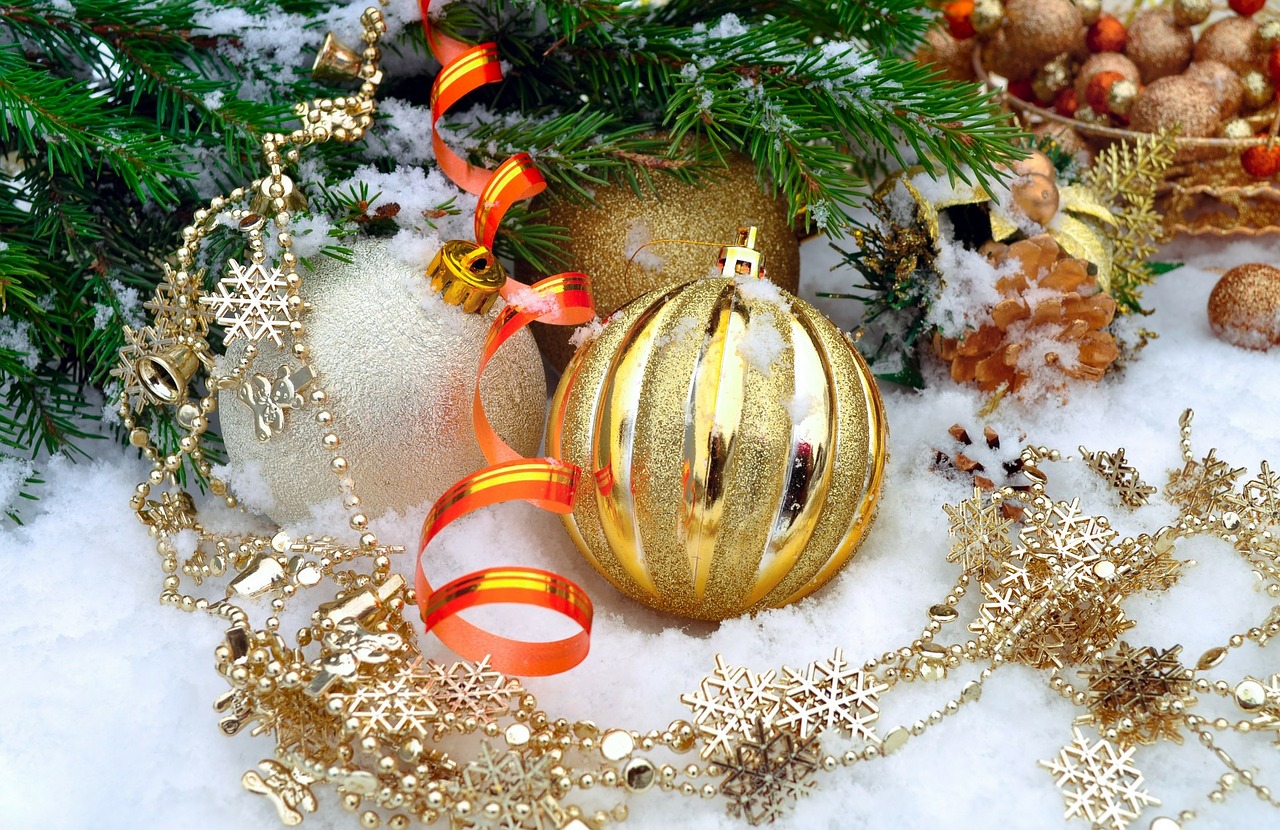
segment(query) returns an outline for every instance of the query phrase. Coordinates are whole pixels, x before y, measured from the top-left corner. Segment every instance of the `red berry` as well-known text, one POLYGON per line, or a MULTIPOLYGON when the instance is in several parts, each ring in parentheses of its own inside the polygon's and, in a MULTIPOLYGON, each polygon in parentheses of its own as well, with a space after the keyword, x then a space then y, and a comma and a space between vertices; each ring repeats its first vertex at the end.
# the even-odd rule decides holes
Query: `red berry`
POLYGON ((1122 52, 1127 42, 1127 32, 1123 23, 1116 17, 1109 15, 1102 15, 1089 27, 1086 37, 1086 44, 1090 51, 1095 53, 1106 52, 1122 52))
POLYGON ((1085 98, 1086 102, 1095 112, 1102 113, 1109 112, 1108 96, 1111 86, 1116 82, 1125 78, 1121 73, 1113 71, 1104 71, 1096 74, 1091 77, 1086 88, 1085 98))
POLYGON ((1265 0, 1229 0, 1229 7, 1238 14, 1247 17, 1251 16, 1263 8, 1265 4, 1265 0))
POLYGON ((1031 81, 1028 79, 1008 81, 1008 92, 1014 97, 1024 101, 1035 103, 1037 100, 1034 94, 1031 81))
POLYGON ((1057 94, 1053 105, 1056 112, 1066 117, 1074 117, 1079 105, 1077 95, 1073 87, 1068 86, 1062 90, 1057 94))
POLYGON ((1241 153, 1241 164, 1246 173, 1254 178, 1267 179, 1274 177, 1280 170, 1280 145, 1256 145, 1248 148, 1241 153))
POLYGON ((1273 83, 1280 84, 1280 46, 1277 46, 1270 54, 1268 58, 1267 65, 1268 70, 1273 83))
POLYGON ((972 24, 971 17, 974 7, 974 0, 954 0, 943 7, 943 15, 947 22, 951 35, 958 40, 968 39, 975 35, 975 30, 972 24))

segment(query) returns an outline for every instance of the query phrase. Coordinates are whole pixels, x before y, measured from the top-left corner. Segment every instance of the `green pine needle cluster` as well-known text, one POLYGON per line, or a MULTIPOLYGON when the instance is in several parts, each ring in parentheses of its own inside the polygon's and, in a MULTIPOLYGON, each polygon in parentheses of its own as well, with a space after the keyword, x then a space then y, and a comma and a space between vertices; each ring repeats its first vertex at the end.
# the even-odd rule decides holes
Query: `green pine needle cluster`
MULTIPOLYGON (((94 438, 111 434, 112 369, 125 325, 145 324, 147 301, 184 226, 202 200, 261 175, 257 139, 264 131, 290 129, 292 103, 338 92, 313 81, 298 51, 260 45, 317 41, 330 21, 358 15, 360 6, 325 0, 75 0, 0 4, 0 460, 19 459, 30 473, 26 495, 35 494, 42 460, 55 453, 88 456, 94 438), (233 21, 268 14, 298 28, 244 38, 233 21)), ((751 156, 763 185, 784 197, 797 217, 835 236, 854 228, 846 212, 863 201, 867 182, 911 153, 947 174, 995 175, 995 165, 1010 158, 1015 131, 978 87, 944 81, 904 57, 930 24, 933 12, 909 1, 745 0, 456 0, 437 9, 437 26, 468 41, 495 40, 508 71, 504 82, 480 89, 441 123, 445 138, 475 163, 493 166, 514 152, 530 152, 558 196, 583 200, 607 182, 645 189, 659 175, 691 182, 717 174, 731 151, 751 156)), ((362 147, 326 146, 309 149, 301 176, 314 210, 328 215, 330 238, 321 253, 343 258, 343 241, 354 234, 389 235, 405 227, 397 205, 352 178, 362 164, 391 175, 403 161, 362 147)), ((428 58, 421 25, 406 20, 384 47, 401 68, 388 74, 382 94, 400 100, 402 132, 426 131, 431 82, 439 67, 428 58)), ((542 224, 536 206, 513 209, 498 239, 499 251, 537 263, 554 263, 566 231, 542 224)), ((428 225, 460 211, 446 198, 423 214, 428 225)), ((208 240, 209 256, 236 255, 231 237, 208 240)), ((161 420, 151 432, 176 440, 177 432, 161 420)))

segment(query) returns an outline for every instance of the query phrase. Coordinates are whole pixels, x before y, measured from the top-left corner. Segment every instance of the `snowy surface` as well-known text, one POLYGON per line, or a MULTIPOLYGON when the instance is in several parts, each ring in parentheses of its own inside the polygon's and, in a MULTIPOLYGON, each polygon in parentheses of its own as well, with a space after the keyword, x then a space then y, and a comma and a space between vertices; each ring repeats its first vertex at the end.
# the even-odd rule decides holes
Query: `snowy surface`
MULTIPOLYGON (((269 738, 222 737, 211 703, 225 687, 211 667, 221 628, 215 620, 160 607, 158 557, 126 501, 143 468, 122 450, 101 447, 97 462, 47 462, 42 501, 20 503, 25 526, 0 525, 0 623, 11 659, 0 687, 0 826, 7 828, 195 828, 225 830, 278 826, 270 804, 241 790, 238 778, 272 750, 269 738)), ((639 729, 659 728, 688 712, 678 701, 712 668, 714 653, 762 671, 824 658, 839 645, 855 663, 910 641, 926 622, 925 609, 942 598, 957 573, 948 563, 944 503, 965 497, 966 486, 928 471, 934 447, 951 448, 945 428, 958 421, 980 431, 978 394, 943 382, 922 393, 886 389, 892 450, 880 516, 860 554, 829 587, 800 605, 712 627, 659 617, 618 596, 577 556, 555 518, 519 504, 494 508, 462 523, 438 542, 435 573, 443 579, 483 565, 517 563, 554 568, 589 588, 598 609, 592 654, 571 674, 527 683, 549 713, 639 729)), ((1255 470, 1262 457, 1280 462, 1280 353, 1247 353, 1212 338, 1203 310, 1218 269, 1249 261, 1277 262, 1280 242, 1189 244, 1163 253, 1162 259, 1188 259, 1191 266, 1165 276, 1147 298, 1159 311, 1145 324, 1160 333, 1134 365, 1100 385, 1076 391, 1067 407, 1005 405, 989 419, 1012 449, 1020 436, 1073 453, 1080 443, 1099 451, 1123 446, 1149 482, 1163 485, 1165 470, 1178 463, 1177 418, 1184 406, 1196 408, 1196 447, 1255 470)), ((984 697, 887 759, 821 776, 819 793, 802 803, 784 828, 1086 827, 1079 819, 1064 825, 1062 798, 1036 760, 1050 758, 1069 740, 1077 710, 1047 690, 1045 674, 1010 666, 990 679, 984 697)), ((1183 645, 1186 661, 1265 617, 1269 602, 1253 588, 1248 568, 1226 545, 1206 538, 1179 545, 1178 556, 1200 561, 1168 595, 1134 598, 1127 607, 1139 623, 1125 638, 1132 644, 1183 645)), ((1144 829, 1153 817, 1191 807, 1202 814, 1195 827, 1275 826, 1278 816, 1247 791, 1237 791, 1220 807, 1204 800, 1224 769, 1195 741, 1138 749, 1136 763, 1165 807, 1149 809, 1134 827, 1144 829)), ((723 803, 655 793, 631 801, 631 828, 746 826, 723 816, 723 803)), ((1155 529, 1172 514, 1162 503, 1133 514, 1125 511, 1077 464, 1050 467, 1058 494, 1081 494, 1086 509, 1107 514, 1126 533, 1155 529)), ((885 696, 879 732, 922 717, 956 692, 973 671, 962 671, 940 684, 913 684, 885 696)), ((1280 753, 1262 736, 1225 735, 1221 742, 1274 789, 1280 789, 1280 753)), ((820 241, 807 247, 802 294, 847 288, 848 273, 828 273, 835 256, 820 241)), ((1280 648, 1244 647, 1214 672, 1214 679, 1280 671, 1280 648)), ((307 817, 304 828, 356 827, 356 817, 339 810, 332 790, 320 788, 322 814, 307 817)), ((412 545, 421 513, 379 524, 382 540, 412 545)), ((822 306, 847 324, 856 304, 823 300, 822 306)), ((11 495, 12 470, 0 469, 0 497, 11 495)), ((427 637, 422 645, 430 657, 448 658, 439 643, 427 637)), ((1216 714, 1216 700, 1204 700, 1197 711, 1216 714)), ((408 576, 412 559, 404 556, 398 566, 408 576)))

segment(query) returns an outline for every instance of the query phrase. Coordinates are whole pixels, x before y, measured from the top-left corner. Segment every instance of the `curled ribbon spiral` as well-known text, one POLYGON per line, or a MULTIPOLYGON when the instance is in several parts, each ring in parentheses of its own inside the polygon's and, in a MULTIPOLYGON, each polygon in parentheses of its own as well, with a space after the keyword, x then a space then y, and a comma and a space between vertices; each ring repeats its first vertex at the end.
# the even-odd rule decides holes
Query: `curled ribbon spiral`
MULTIPOLYGON (((588 278, 580 273, 563 273, 529 287, 509 278, 501 293, 508 302, 489 329, 478 372, 473 402, 473 419, 478 442, 490 466, 459 481, 438 499, 423 522, 414 584, 424 625, 452 650, 471 661, 487 656, 494 668, 505 673, 536 676, 560 673, 578 665, 587 656, 593 609, 589 597, 578 585, 554 573, 530 568, 502 567, 474 571, 435 590, 427 578, 423 562, 425 549, 440 531, 459 518, 491 504, 523 500, 555 513, 571 512, 580 474, 579 468, 551 459, 525 459, 495 432, 484 410, 479 386, 486 367, 500 346, 533 321, 578 326, 595 316, 588 278), (525 642, 496 635, 458 617, 466 608, 493 603, 514 603, 541 607, 561 613, 582 628, 578 634, 553 642, 525 642)), ((544 191, 546 183, 527 153, 513 156, 492 171, 472 165, 447 146, 436 127, 441 117, 468 92, 502 79, 495 43, 470 46, 438 32, 429 21, 430 0, 419 0, 428 46, 443 66, 431 94, 433 145, 440 169, 460 187, 481 197, 475 218, 476 242, 490 249, 509 206, 544 191)))

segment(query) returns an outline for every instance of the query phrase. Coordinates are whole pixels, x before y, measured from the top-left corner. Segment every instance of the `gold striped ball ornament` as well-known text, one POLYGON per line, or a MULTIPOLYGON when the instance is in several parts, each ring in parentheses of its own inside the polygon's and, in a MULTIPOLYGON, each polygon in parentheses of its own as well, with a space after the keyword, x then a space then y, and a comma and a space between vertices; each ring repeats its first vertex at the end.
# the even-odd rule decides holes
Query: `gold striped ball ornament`
POLYGON ((553 397, 547 435, 547 453, 584 471, 573 512, 561 518, 576 545, 592 565, 621 592, 657 610, 703 620, 719 620, 796 601, 824 585, 853 556, 872 521, 885 467, 887 428, 882 402, 870 371, 848 337, 810 305, 756 275, 760 254, 747 241, 725 249, 720 276, 698 278, 644 294, 616 313, 573 357, 553 397))
MULTIPOLYGON (((769 277, 789 291, 796 291, 799 271, 799 244, 785 201, 762 191, 753 162, 744 155, 730 153, 725 170, 689 185, 660 173, 653 177, 654 192, 639 195, 626 184, 596 188, 593 204, 577 204, 564 199, 539 203, 547 212, 545 223, 568 228, 570 239, 562 246, 570 270, 588 273, 598 315, 603 318, 641 294, 707 274, 713 248, 665 243, 641 247, 654 240, 671 239, 720 244, 735 237, 739 227, 754 226, 760 228, 763 254, 774 270, 769 277)), ((562 371, 575 351, 570 342, 572 328, 535 323, 530 327, 542 351, 556 369, 562 371)))

